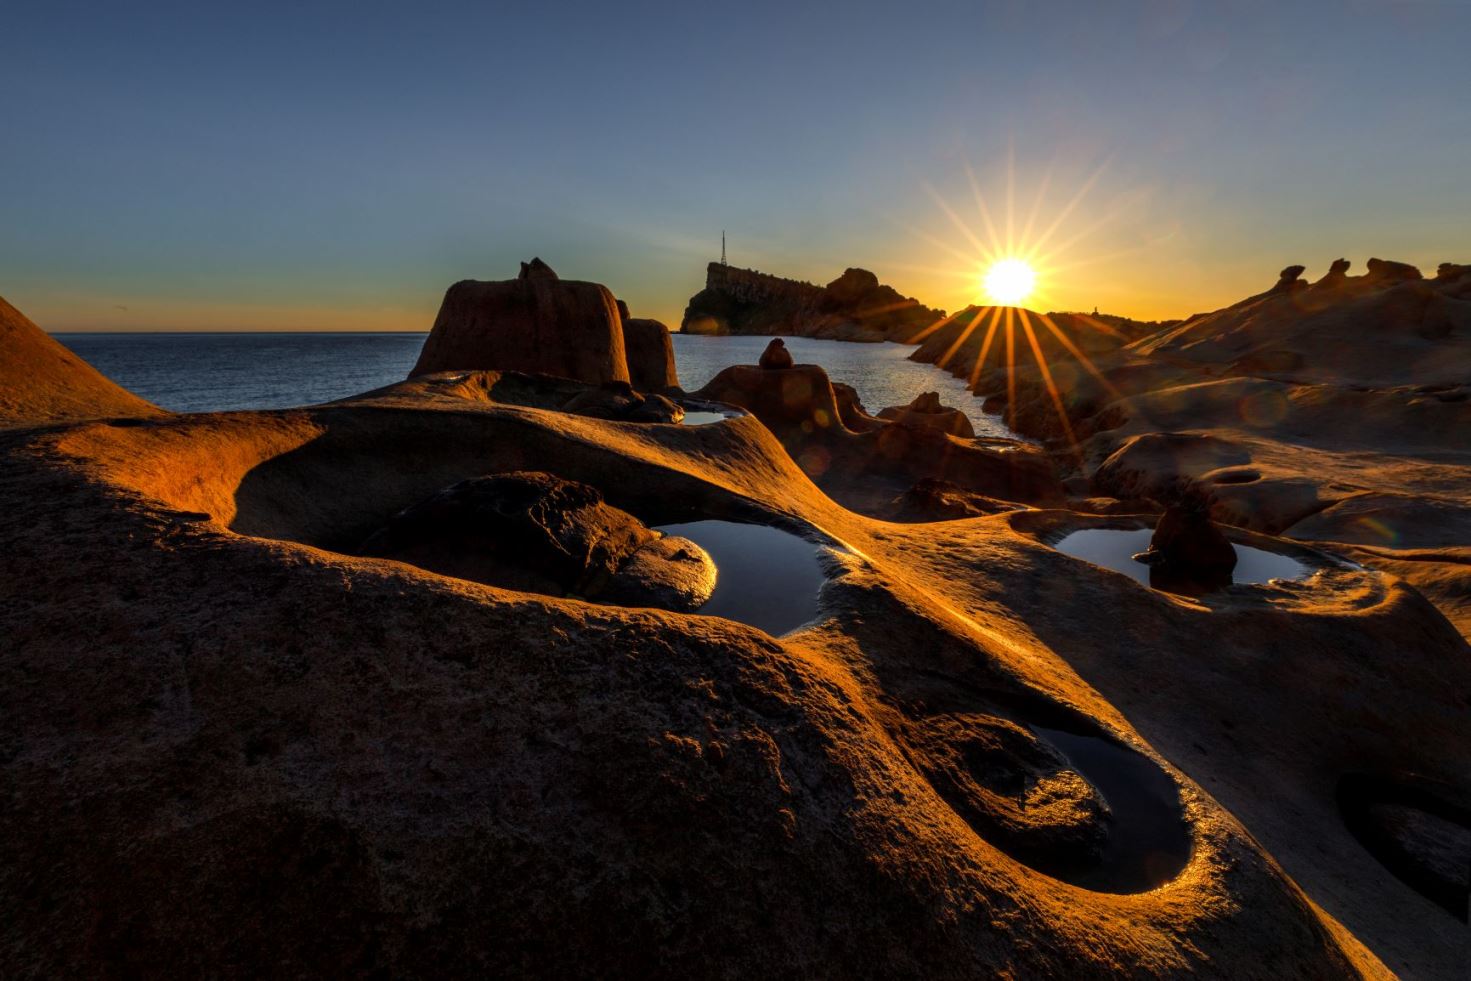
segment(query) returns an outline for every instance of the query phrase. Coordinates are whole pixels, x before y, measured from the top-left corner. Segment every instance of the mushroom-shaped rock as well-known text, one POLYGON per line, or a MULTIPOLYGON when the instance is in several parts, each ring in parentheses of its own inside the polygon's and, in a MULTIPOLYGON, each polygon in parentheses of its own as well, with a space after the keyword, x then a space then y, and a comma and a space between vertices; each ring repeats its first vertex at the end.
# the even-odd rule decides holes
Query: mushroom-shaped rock
POLYGON ((937 429, 965 438, 975 437, 974 428, 966 415, 958 409, 942 405, 937 392, 920 393, 908 406, 893 406, 882 409, 878 418, 906 425, 917 425, 937 429))
POLYGON ((629 381, 623 333, 615 299, 605 287, 594 283, 562 280, 539 258, 523 264, 519 278, 505 281, 462 281, 451 286, 444 297, 439 314, 410 377, 448 370, 504 370, 555 375, 595 384, 613 380, 629 381))
POLYGON ((1278 281, 1273 288, 1273 292, 1287 292, 1298 288, 1304 284, 1300 283, 1299 278, 1305 270, 1305 265, 1292 265, 1281 270, 1278 281))
POLYGON ((1345 282, 1347 278, 1347 272, 1351 265, 1350 261, 1345 258, 1339 258, 1332 262, 1328 271, 1323 277, 1313 285, 1317 288, 1333 288, 1345 282))
POLYGON ((623 331, 630 382, 639 391, 656 392, 678 385, 675 357, 671 334, 667 326, 658 320, 641 318, 630 319, 625 317, 623 321, 623 331))
POLYGON ((512 472, 464 480, 397 514, 358 549, 362 555, 399 560, 439 573, 499 587, 559 596, 570 594, 598 598, 606 591, 643 606, 658 598, 691 610, 707 599, 714 584, 714 568, 708 556, 694 544, 664 545, 639 555, 661 538, 631 514, 606 504, 597 488, 542 472, 512 472))
POLYGON ((580 392, 562 405, 562 411, 604 419, 638 422, 678 423, 684 418, 684 409, 669 398, 655 394, 644 395, 637 392, 626 382, 611 382, 580 392))
POLYGON ((1452 281, 1460 279, 1471 273, 1471 264, 1462 264, 1443 262, 1438 265, 1436 279, 1440 281, 1452 281))
POLYGON ((760 368, 773 370, 788 369, 792 368, 794 364, 793 358, 786 348, 783 339, 779 338, 773 338, 761 355, 758 363, 760 368))

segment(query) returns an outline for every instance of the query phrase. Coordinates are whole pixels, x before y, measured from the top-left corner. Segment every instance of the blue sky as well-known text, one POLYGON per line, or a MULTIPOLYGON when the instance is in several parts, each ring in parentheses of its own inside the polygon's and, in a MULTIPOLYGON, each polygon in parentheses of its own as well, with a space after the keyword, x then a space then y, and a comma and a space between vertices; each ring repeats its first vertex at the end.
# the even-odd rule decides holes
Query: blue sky
POLYGON ((78 4, 9 0, 0 63, 0 292, 48 329, 426 329, 449 282, 513 276, 519 260, 540 254, 565 277, 605 281, 639 313, 675 322, 727 229, 734 263, 822 282, 857 264, 930 303, 952 309, 973 299, 985 232, 966 169, 1001 227, 1010 171, 1018 239, 1036 202, 1031 242, 1087 187, 1047 244, 1066 246, 1040 264, 1047 306, 1169 317, 1221 305, 1263 287, 1291 261, 1319 272, 1333 257, 1471 261, 1471 6, 1464 2, 1214 2, 802 4, 325 4, 78 4))

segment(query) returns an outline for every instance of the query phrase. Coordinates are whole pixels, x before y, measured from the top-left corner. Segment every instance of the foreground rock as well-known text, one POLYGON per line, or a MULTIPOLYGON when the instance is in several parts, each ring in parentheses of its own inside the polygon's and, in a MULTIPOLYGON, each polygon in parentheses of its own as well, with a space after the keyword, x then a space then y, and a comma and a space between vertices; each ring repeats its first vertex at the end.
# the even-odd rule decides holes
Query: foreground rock
POLYGON ((163 410, 117 386, 45 333, 0 296, 0 376, 0 429, 106 416, 143 418, 161 415, 163 410))
POLYGON ((747 977, 878 976, 1385 976, 1344 922, 1407 975, 1457 977, 1464 967, 1465 926, 1391 873, 1347 831, 1333 795, 1341 773, 1409 770, 1452 785, 1465 778, 1471 657, 1445 619, 1399 580, 1359 569, 1325 567, 1311 582, 1228 592, 1207 605, 1174 600, 1051 550, 1028 523, 1090 520, 1070 512, 1032 510, 916 527, 866 519, 820 495, 761 421, 747 416, 707 427, 634 427, 542 407, 546 380, 493 372, 432 375, 327 407, 36 428, 0 436, 0 637, 0 907, 0 976, 257 975, 747 977), (399 513, 461 481, 521 471, 596 487, 604 503, 649 525, 714 517, 777 524, 829 543, 819 619, 780 640, 723 619, 499 588, 349 552, 399 513), (1148 796, 1186 841, 1137 892, 1087 873, 1127 832, 1134 794, 1113 790, 1057 738, 1063 731, 1145 769, 1156 784, 1148 796), (1084 869, 1039 866, 1059 851, 1084 869))

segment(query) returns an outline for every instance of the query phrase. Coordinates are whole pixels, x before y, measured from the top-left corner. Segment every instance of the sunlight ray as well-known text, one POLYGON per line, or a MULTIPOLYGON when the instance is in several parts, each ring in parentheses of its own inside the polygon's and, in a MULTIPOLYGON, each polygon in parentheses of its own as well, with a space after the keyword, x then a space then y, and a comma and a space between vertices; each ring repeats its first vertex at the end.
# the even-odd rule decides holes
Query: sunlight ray
POLYGON ((1081 459, 1081 452, 1063 404, 1060 392, 1053 378, 1050 368, 1034 333, 1027 310, 1019 310, 1019 316, 1047 390, 1069 443, 1075 454, 1081 459))

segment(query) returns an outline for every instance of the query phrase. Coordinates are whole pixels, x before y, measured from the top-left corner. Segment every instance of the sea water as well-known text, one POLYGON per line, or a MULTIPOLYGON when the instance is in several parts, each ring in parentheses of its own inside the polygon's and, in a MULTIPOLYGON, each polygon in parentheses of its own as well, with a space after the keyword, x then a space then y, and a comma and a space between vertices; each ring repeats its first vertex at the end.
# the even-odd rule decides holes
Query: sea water
MULTIPOLYGON (((422 333, 57 333, 55 338, 121 386, 173 412, 282 408, 321 403, 354 395, 403 380, 414 365, 426 335, 422 333)), ((857 343, 792 337, 784 340, 796 362, 822 365, 834 381, 851 384, 870 413, 887 406, 907 404, 923 391, 939 391, 943 403, 964 410, 980 435, 1009 435, 999 418, 982 414, 979 400, 966 389, 962 381, 933 366, 906 360, 915 347, 891 343, 857 343)), ((770 337, 716 337, 672 335, 680 384, 690 392, 702 386, 723 368, 735 364, 756 364, 770 337)))

